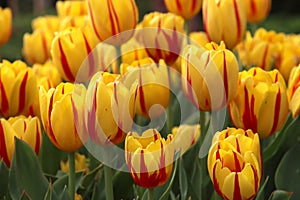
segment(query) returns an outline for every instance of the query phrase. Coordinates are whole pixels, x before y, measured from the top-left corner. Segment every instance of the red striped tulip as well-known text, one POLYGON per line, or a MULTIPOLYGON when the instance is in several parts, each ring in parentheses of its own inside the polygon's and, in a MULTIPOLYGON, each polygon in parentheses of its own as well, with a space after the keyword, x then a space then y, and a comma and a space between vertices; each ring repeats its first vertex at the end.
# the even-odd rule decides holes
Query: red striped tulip
POLYGON ((28 67, 24 62, 18 60, 12 63, 4 59, 0 65, 0 115, 6 117, 14 116, 23 113, 27 109, 34 100, 37 93, 36 89, 37 85, 36 78, 32 69, 28 67))
POLYGON ((164 0, 166 7, 168 11, 180 16, 181 16, 186 19, 190 19, 199 13, 201 9, 202 5, 202 0, 164 0))
POLYGON ((300 65, 298 66, 293 68, 290 75, 288 85, 288 91, 287 91, 289 102, 289 108, 291 111, 294 118, 298 116, 300 112, 300 65))
POLYGON ((11 36, 12 30, 12 12, 10 8, 4 8, 0 7, 0 22, 1 26, 0 33, 0 46, 8 42, 11 36))
POLYGON ((90 20, 88 16, 67 16, 62 19, 60 23, 59 30, 62 31, 66 29, 71 27, 78 28, 88 26, 90 26, 90 20))
POLYGON ((87 9, 86 1, 81 1, 77 0, 79 1, 57 1, 56 4, 56 9, 59 17, 74 16, 80 16, 87 15, 88 12, 87 9))
POLYGON ((206 48, 200 48, 190 45, 185 48, 183 52, 184 57, 181 64, 182 82, 183 92, 192 103, 199 109, 203 111, 207 111, 220 109, 224 107, 235 97, 238 83, 238 63, 236 57, 230 50, 226 49, 225 45, 222 41, 220 45, 213 43, 207 43, 206 48), (218 92, 215 91, 218 87, 218 92))
MULTIPOLYGON (((81 137, 80 133, 77 129, 74 118, 77 116, 81 116, 82 111, 78 109, 73 106, 73 101, 72 95, 74 91, 74 84, 68 83, 60 83, 56 88, 52 88, 47 91, 41 86, 39 92, 40 107, 41 117, 43 125, 45 129, 46 133, 53 144, 58 148, 63 151, 68 152, 74 152, 80 148, 83 144, 83 137, 81 137)), ((86 91, 84 85, 76 85, 76 92, 80 92, 82 97, 85 98, 86 91)))
POLYGON ((229 108, 231 119, 236 128, 251 129, 259 134, 261 138, 265 138, 274 133, 282 127, 286 119, 288 112, 288 102, 285 82, 278 70, 267 72, 259 68, 255 67, 247 71, 239 72, 239 78, 238 93, 229 106, 229 108))
POLYGON ((257 133, 254 133, 250 130, 245 131, 241 129, 227 128, 228 129, 216 133, 215 135, 208 155, 207 162, 208 171, 216 192, 223 198, 227 200, 231 199, 238 200, 249 200, 254 199, 258 191, 262 174, 262 164, 259 137, 257 133))
POLYGON ((140 136, 135 132, 129 132, 125 140, 126 161, 131 175, 136 184, 143 187, 147 188, 151 188, 156 187, 162 185, 167 181, 170 176, 172 169, 174 154, 173 146, 170 144, 172 140, 173 136, 169 134, 166 139, 162 138, 160 134, 157 130, 153 129, 148 129, 140 136))
POLYGON ((247 0, 246 3, 247 17, 247 21, 251 23, 257 23, 261 22, 266 18, 269 13, 271 9, 271 5, 272 1, 270 0, 247 0))
POLYGON ((89 14, 91 21, 92 25, 96 35, 100 41, 104 41, 110 44, 115 45, 120 45, 124 43, 132 37, 133 31, 128 30, 132 30, 136 27, 138 20, 138 9, 134 0, 121 0, 123 1, 115 0, 87 0, 89 14), (125 33, 119 34, 126 31, 129 31, 125 33))
POLYGON ((14 136, 24 141, 30 145, 33 149, 37 155, 38 155, 42 142, 42 134, 40 122, 37 117, 29 117, 27 118, 23 116, 16 117, 12 117, 7 120, 3 119, 0 119, 0 139, 1 143, 0 148, 0 159, 1 157, 9 168, 11 162, 14 150, 14 136))
POLYGON ((228 48, 232 49, 243 39, 246 28, 247 21, 246 12, 245 2, 237 0, 203 0, 203 18, 204 28, 210 40, 219 43, 223 40, 228 48))

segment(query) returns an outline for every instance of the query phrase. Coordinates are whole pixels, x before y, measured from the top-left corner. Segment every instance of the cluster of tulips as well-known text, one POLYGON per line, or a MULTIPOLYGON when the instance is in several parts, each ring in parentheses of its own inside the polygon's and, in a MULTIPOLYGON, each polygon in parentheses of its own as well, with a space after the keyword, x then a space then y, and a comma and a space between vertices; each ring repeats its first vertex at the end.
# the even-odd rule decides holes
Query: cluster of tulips
MULTIPOLYGON (((83 0, 79 1, 57 1, 56 6, 57 15, 40 16, 32 20, 32 33, 24 34, 22 52, 25 60, 10 61, 3 59, 0 64, 0 175, 7 171, 7 184, 0 195, 14 199, 26 198, 33 199, 177 199, 228 199, 237 200, 275 198, 287 199, 291 197, 290 188, 282 188, 274 176, 281 159, 285 154, 299 146, 300 79, 300 36, 275 32, 260 28, 251 32, 247 30, 247 24, 257 24, 267 17, 271 8, 271 0, 164 0, 168 13, 153 12, 146 14, 141 20, 135 0, 83 0), (35 162, 42 148, 48 148, 44 139, 51 141, 52 148, 68 154, 68 162, 61 158, 60 169, 51 175, 44 173, 38 179, 26 176, 19 183, 15 174, 32 170, 20 165, 28 157, 36 164, 37 174, 42 170, 39 162, 35 162), (189 33, 189 21, 202 11, 204 31, 189 33), (40 189, 25 184, 41 185, 40 189), (126 191, 122 193, 119 187, 125 187, 126 191), (293 141, 286 139, 292 134, 293 141), (31 154, 27 147, 33 150, 31 154)), ((0 46, 9 41, 12 30, 12 13, 10 8, 0 8, 0 46)), ((51 152, 45 156, 52 159, 51 152)), ((290 170, 299 170, 299 166, 290 170)))

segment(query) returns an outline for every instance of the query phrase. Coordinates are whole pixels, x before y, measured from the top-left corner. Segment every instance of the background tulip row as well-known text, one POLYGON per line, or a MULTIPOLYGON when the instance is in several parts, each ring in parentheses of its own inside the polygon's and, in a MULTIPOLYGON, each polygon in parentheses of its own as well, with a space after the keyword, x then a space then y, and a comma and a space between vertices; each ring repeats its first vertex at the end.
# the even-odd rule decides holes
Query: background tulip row
MULTIPOLYGON (((152 12, 140 16, 139 8, 134 0, 116 1, 84 0, 80 1, 56 1, 56 15, 38 16, 31 21, 32 33, 23 34, 22 59, 10 61, 4 58, 0 65, 0 199, 230 199, 299 199, 299 154, 300 70, 299 35, 279 33, 261 28, 257 28, 257 24, 265 20, 271 10, 271 1, 211 0, 164 0, 168 13, 152 12), (190 32, 190 22, 202 10, 204 31, 190 32)), ((11 8, 0 9, 0 24, 4 24, 0 32, 0 46, 9 41, 13 27, 11 8)))

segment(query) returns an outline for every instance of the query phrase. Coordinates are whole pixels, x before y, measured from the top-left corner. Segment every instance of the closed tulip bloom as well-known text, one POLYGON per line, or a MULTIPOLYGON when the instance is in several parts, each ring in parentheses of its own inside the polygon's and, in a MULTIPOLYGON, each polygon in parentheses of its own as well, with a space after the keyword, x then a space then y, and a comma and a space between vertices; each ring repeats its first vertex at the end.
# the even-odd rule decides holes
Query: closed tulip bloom
POLYGON ((87 15, 88 12, 87 9, 86 1, 82 1, 78 0, 79 1, 57 1, 56 4, 56 9, 59 17, 74 16, 78 16, 87 15))
POLYGON ((202 0, 164 0, 166 7, 168 11, 180 16, 181 16, 186 19, 190 19, 199 13, 202 6, 202 0))
POLYGON ((125 156, 127 165, 131 175, 135 183, 140 186, 147 188, 151 188, 156 187, 162 185, 166 183, 171 174, 174 156, 174 152, 173 147, 170 143, 171 143, 173 137, 170 133, 166 139, 162 138, 160 134, 157 130, 153 129, 149 129, 144 131, 140 137, 136 132, 129 132, 125 140, 125 156))
POLYGON ((0 46, 6 43, 7 43, 11 36, 12 30, 12 12, 10 8, 4 8, 0 7, 0 22, 1 26, 0 33, 0 46))
POLYGON ((50 50, 52 41, 54 37, 54 33, 52 31, 45 29, 36 29, 32 34, 28 33, 25 33, 23 37, 23 48, 22 52, 27 62, 31 64, 39 63, 43 64, 44 63, 49 59, 50 59, 50 50))
MULTIPOLYGON (((81 66, 83 62, 92 51, 97 44, 97 41, 90 26, 88 26, 81 28, 70 28, 63 31, 57 33, 57 34, 53 40, 50 52, 54 63, 64 80, 72 82, 76 80, 77 73, 81 66)), ((90 61, 89 70, 88 74, 94 72, 94 66, 95 68, 93 57, 89 57, 90 61)))
POLYGON ((148 54, 153 60, 157 62, 161 59, 165 60, 166 64, 171 64, 175 62, 180 52, 182 46, 183 40, 186 36, 184 34, 184 20, 183 18, 172 13, 167 13, 153 12, 144 16, 142 23, 142 29, 140 31, 138 30, 139 37, 139 41, 145 46, 148 54))
POLYGON ((0 115, 6 118, 12 116, 20 114, 26 110, 34 100, 37 93, 36 89, 37 85, 36 78, 32 69, 27 66, 24 62, 18 60, 12 63, 4 59, 0 65, 0 115))
POLYGON ((59 28, 60 20, 58 16, 48 15, 44 16, 40 16, 32 20, 31 25, 33 30, 42 29, 46 29, 52 31, 53 33, 59 30, 59 28))
POLYGON ((166 65, 162 59, 159 63, 155 63, 151 58, 148 57, 140 60, 137 60, 130 64, 123 63, 121 66, 121 72, 124 76, 122 82, 129 88, 135 87, 135 92, 131 94, 133 100, 134 98, 135 106, 135 113, 146 117, 155 118, 161 115, 166 107, 168 107, 170 98, 168 70, 166 65))
POLYGON ((247 22, 245 2, 237 0, 203 0, 203 16, 204 28, 210 40, 219 43, 223 40, 228 48, 232 49, 243 39, 246 28, 247 22))
POLYGON ((67 16, 63 18, 62 19, 60 23, 59 30, 62 31, 66 29, 71 27, 78 28, 83 27, 88 25, 92 25, 90 24, 90 20, 88 16, 67 16))
POLYGON ((0 139, 1 143, 0 148, 0 159, 4 159, 3 160, 8 167, 10 167, 10 163, 12 159, 14 151, 14 138, 16 134, 10 123, 6 120, 2 118, 0 120, 0 139))
POLYGON ((261 138, 266 138, 280 129, 283 125, 286 119, 288 112, 288 100, 286 92, 286 87, 284 79, 277 69, 267 72, 255 66, 248 71, 239 72, 239 77, 238 94, 230 104, 229 108, 231 119, 236 128, 251 129, 259 134, 261 138))
POLYGON ((260 146, 259 137, 257 133, 253 133, 251 130, 247 130, 231 128, 226 128, 228 129, 216 133, 213 139, 213 141, 208 154, 207 163, 208 171, 216 192, 224 199, 245 200, 249 200, 254 199, 258 191, 262 173, 262 166, 260 146))
POLYGON ((300 66, 296 66, 298 67, 294 67, 291 72, 288 84, 288 91, 287 91, 289 102, 289 108, 291 111, 294 118, 298 116, 300 112, 300 66))
POLYGON ((88 133, 93 142, 97 144, 104 145, 118 144, 124 141, 126 133, 130 131, 132 127, 134 112, 133 105, 133 101, 130 97, 130 94, 134 93, 134 91, 130 91, 120 80, 121 79, 120 75, 115 74, 111 74, 107 72, 102 73, 98 71, 92 78, 89 84, 87 91, 87 97, 85 103, 86 110, 85 117, 86 125, 88 133))
POLYGON ((191 45, 186 47, 183 53, 184 57, 182 60, 182 82, 183 92, 187 97, 198 109, 204 111, 217 110, 224 107, 235 97, 238 83, 238 63, 236 57, 230 50, 226 49, 225 45, 222 41, 220 45, 212 42, 207 44, 204 49, 191 45), (216 88, 218 88, 218 92, 216 92, 216 88))
POLYGON ((121 0, 123 1, 115 0, 87 0, 89 14, 94 31, 100 41, 104 41, 110 44, 115 45, 120 45, 124 43, 130 39, 133 34, 132 30, 136 27, 139 17, 138 13, 138 9, 136 5, 135 0, 121 0), (130 32, 119 34, 126 31, 130 32))
POLYGON ((261 22, 266 18, 270 11, 271 7, 272 0, 247 0, 246 3, 247 17, 247 21, 251 23, 257 23, 261 22))
MULTIPOLYGON (((83 144, 81 133, 77 131, 77 129, 74 118, 78 115, 78 111, 73 105, 72 95, 74 91, 74 84, 70 83, 60 83, 56 88, 52 88, 47 91, 42 87, 40 87, 39 94, 41 116, 42 122, 47 135, 53 144, 59 149, 66 152, 74 152, 80 148, 83 144)), ((77 93, 79 89, 82 97, 85 97, 86 91, 85 87, 82 85, 76 85, 77 93)))

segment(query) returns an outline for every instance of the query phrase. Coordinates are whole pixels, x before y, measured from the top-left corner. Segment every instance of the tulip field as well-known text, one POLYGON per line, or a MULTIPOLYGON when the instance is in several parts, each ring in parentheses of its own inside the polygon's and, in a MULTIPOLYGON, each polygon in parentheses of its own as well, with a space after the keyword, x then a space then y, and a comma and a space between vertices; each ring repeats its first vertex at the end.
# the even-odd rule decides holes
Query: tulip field
POLYGON ((154 11, 144 13, 135 0, 55 0, 55 13, 35 16, 27 22, 31 29, 22 34, 22 47, 10 53, 21 57, 13 60, 6 46, 18 30, 12 8, 0 6, 0 199, 7 200, 31 199, 36 200, 120 200, 184 200, 188 199, 199 200, 296 200, 300 198, 300 35, 296 33, 286 33, 264 26, 264 22, 269 16, 272 6, 272 0, 163 0, 166 12, 154 11), (191 29, 196 18, 204 29, 195 30, 191 29))

